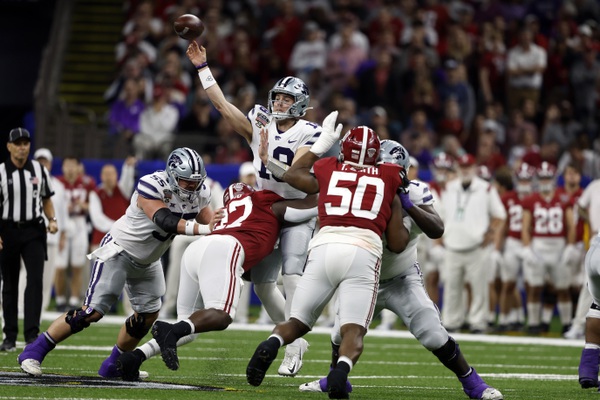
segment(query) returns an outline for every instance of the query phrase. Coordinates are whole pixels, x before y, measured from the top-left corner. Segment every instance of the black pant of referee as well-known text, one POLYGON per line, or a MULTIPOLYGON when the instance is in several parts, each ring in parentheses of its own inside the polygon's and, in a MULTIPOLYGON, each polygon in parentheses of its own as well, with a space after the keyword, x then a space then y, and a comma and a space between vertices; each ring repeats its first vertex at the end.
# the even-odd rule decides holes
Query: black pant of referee
POLYGON ((3 240, 3 248, 0 252, 0 268, 2 275, 2 297, 4 317, 4 326, 3 330, 6 341, 16 342, 18 331, 18 285, 21 266, 21 257, 24 262, 27 274, 27 283, 24 295, 24 335, 26 343, 35 340, 39 333, 40 327, 43 287, 43 277, 44 263, 46 259, 46 228, 43 218, 39 217, 38 219, 24 222, 17 222, 4 220, 0 221, 0 235, 3 240))

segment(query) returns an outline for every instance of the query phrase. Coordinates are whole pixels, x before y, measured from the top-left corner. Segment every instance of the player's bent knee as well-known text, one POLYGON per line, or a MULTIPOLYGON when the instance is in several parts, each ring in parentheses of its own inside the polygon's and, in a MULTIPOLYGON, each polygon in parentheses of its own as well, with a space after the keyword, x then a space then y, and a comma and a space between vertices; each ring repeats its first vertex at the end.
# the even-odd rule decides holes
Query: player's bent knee
POLYGON ((448 336, 446 332, 442 329, 437 329, 433 330, 424 330, 415 334, 415 336, 419 341, 427 350, 432 351, 442 348, 448 340, 448 336))
POLYGON ((102 314, 96 311, 92 307, 88 307, 85 309, 72 309, 68 311, 65 318, 65 322, 69 325, 73 334, 77 333, 90 326, 90 324, 97 321, 102 318, 102 314))
POLYGON ((153 314, 132 314, 125 322, 125 326, 127 334, 134 338, 138 339, 142 339, 149 331, 151 327, 152 323, 156 318, 156 315, 152 320, 153 314))
POLYGON ((592 304, 586 315, 586 318, 591 318, 600 319, 600 306, 594 303, 592 303, 592 304))

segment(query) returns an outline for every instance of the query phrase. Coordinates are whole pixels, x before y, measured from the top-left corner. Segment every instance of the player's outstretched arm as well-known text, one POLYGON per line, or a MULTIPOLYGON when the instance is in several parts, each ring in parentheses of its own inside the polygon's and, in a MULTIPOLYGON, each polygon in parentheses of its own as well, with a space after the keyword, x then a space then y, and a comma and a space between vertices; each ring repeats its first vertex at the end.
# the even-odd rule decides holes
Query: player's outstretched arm
POLYGON ((397 253, 403 252, 409 241, 409 233, 403 222, 403 209, 399 198, 395 195, 392 205, 392 214, 388 223, 385 234, 386 235, 387 247, 390 251, 397 253))
POLYGON ((309 194, 314 194, 319 192, 319 185, 317 180, 313 174, 310 171, 315 162, 320 158, 309 150, 283 174, 283 180, 295 188, 309 194))
POLYGON ((214 106, 225 119, 232 125, 233 129, 241 135, 250 143, 252 139, 252 126, 244 113, 226 99, 222 91, 217 83, 208 66, 206 56, 206 50, 203 46, 199 46, 195 41, 190 41, 186 54, 195 67, 197 68, 200 81, 208 96, 214 106))
POLYGON ((444 223, 439 215, 431 205, 420 205, 418 206, 414 206, 406 210, 408 214, 416 223, 425 235, 432 239, 437 239, 441 238, 444 232, 444 223))
POLYGON ((276 202, 271 206, 274 213, 280 221, 283 221, 295 223, 303 222, 312 219, 318 215, 318 210, 317 206, 318 200, 318 195, 309 195, 302 199, 288 200, 276 202))
POLYGON ((151 220, 160 228, 166 232, 175 234, 196 235, 204 235, 210 233, 212 229, 207 225, 198 224, 195 220, 184 220, 172 213, 162 200, 154 199, 150 199, 139 196, 137 204, 143 210, 147 217, 151 220))

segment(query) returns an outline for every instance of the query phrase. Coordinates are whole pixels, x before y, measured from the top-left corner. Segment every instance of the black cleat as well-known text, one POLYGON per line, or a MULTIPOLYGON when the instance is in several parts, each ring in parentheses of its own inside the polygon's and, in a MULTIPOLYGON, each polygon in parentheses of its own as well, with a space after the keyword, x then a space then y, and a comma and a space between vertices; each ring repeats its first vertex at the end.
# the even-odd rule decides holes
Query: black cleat
POLYGON ((248 364, 246 371, 247 382, 253 386, 260 386, 265 376, 267 371, 277 355, 277 350, 273 351, 267 341, 263 341, 257 348, 254 354, 248 364))
POLYGON ((119 357, 116 362, 116 367, 118 371, 122 373, 122 379, 125 381, 140 381, 140 375, 139 371, 142 363, 142 359, 138 355, 133 352, 123 352, 119 357))
POLYGON ((167 367, 172 370, 177 370, 179 367, 179 362, 177 352, 177 344, 178 338, 172 333, 173 325, 162 321, 156 321, 152 327, 152 334, 160 348, 162 358, 167 367))
POLYGON ((347 389, 347 383, 348 375, 341 370, 336 369, 332 369, 329 373, 327 377, 327 387, 328 395, 330 399, 349 399, 349 395, 347 389))

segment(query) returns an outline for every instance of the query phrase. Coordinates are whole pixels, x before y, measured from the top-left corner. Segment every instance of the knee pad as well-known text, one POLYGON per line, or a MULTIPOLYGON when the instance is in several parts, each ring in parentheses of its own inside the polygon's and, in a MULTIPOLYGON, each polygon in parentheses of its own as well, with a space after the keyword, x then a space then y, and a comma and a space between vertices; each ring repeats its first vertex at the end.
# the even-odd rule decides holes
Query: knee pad
POLYGON ((457 357, 460 352, 459 346, 452 337, 449 337, 447 342, 440 348, 431 352, 440 360, 441 363, 447 367, 452 364, 452 362, 456 360, 457 357))
POLYGON ((600 319, 600 306, 599 306, 594 303, 592 303, 592 304, 586 315, 586 318, 593 318, 600 319))
POLYGON ((145 317, 142 313, 137 315, 133 314, 125 321, 126 332, 132 337, 138 339, 142 339, 149 331, 151 327, 145 325, 145 317))
POLYGON ((73 334, 77 333, 90 326, 91 322, 96 322, 89 319, 94 310, 92 307, 87 307, 87 310, 77 309, 72 309, 68 311, 64 321, 70 325, 71 331, 73 334))

